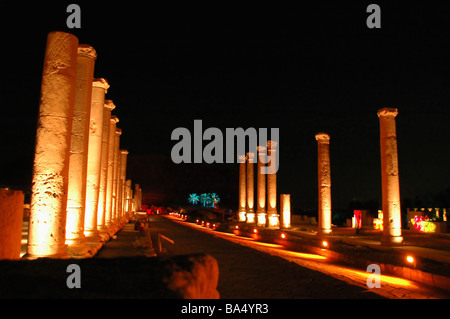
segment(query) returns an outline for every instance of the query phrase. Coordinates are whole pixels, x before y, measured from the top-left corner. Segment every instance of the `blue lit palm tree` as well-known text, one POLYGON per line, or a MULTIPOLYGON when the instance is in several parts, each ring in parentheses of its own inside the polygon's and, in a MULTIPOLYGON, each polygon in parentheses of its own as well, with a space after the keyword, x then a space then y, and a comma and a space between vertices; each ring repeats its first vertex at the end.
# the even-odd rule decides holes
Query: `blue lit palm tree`
POLYGON ((210 196, 212 203, 212 207, 216 207, 216 206, 220 201, 220 199, 217 193, 211 193, 210 196))
POLYGON ((203 193, 200 195, 200 199, 204 207, 205 206, 206 206, 210 199, 210 197, 208 193, 203 193))
POLYGON ((188 201, 195 205, 196 204, 197 204, 199 200, 199 196, 195 193, 191 193, 193 194, 189 194, 189 196, 188 201))

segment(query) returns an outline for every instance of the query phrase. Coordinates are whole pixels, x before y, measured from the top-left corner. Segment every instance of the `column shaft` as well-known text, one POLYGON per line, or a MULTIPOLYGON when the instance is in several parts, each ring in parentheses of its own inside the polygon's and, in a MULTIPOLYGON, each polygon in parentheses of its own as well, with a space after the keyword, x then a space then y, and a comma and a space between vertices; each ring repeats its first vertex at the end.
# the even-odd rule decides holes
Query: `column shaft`
POLYGON ((118 208, 119 196, 118 192, 119 188, 118 186, 119 182, 120 164, 121 157, 120 156, 120 137, 123 131, 119 128, 116 128, 115 136, 114 155, 114 160, 113 171, 114 169, 113 178, 113 191, 112 196, 113 194, 112 203, 112 221, 117 229, 118 217, 118 208))
POLYGON ((269 167, 267 177, 267 206, 268 204, 267 213, 267 227, 279 227, 279 216, 277 210, 277 191, 276 168, 277 166, 275 162, 276 161, 277 141, 268 141, 267 146, 268 156, 270 160, 268 164, 269 167))
POLYGON ((401 226, 401 211, 399 183, 398 160, 396 128, 395 118, 399 111, 394 108, 383 108, 378 111, 380 126, 380 148, 381 154, 382 188, 383 229, 383 233, 381 241, 382 245, 400 245, 403 241, 401 226))
POLYGON ((246 197, 247 202, 246 209, 246 217, 247 215, 246 222, 249 223, 255 223, 256 221, 255 217, 254 202, 254 160, 255 154, 251 152, 247 152, 247 165, 246 188, 247 188, 246 197))
POLYGON ((93 82, 89 131, 88 156, 87 171, 85 217, 84 233, 87 238, 88 236, 88 241, 100 241, 99 231, 97 225, 97 219, 100 185, 102 147, 104 111, 105 107, 104 99, 109 85, 105 79, 96 79, 93 82))
POLYGON ((291 228, 291 211, 290 198, 290 194, 280 194, 280 228, 287 229, 291 228))
POLYGON ((62 257, 68 255, 65 248, 65 236, 68 178, 70 144, 76 81, 78 39, 73 35, 62 32, 52 32, 48 34, 42 78, 41 93, 33 170, 31 202, 27 251, 27 257, 62 257))
POLYGON ((69 169, 69 181, 67 207, 66 234, 66 242, 72 255, 83 255, 87 252, 86 239, 84 233, 84 226, 87 172, 87 163, 90 115, 92 92, 92 86, 96 54, 95 50, 90 45, 80 45, 78 49, 76 87, 73 122, 71 138, 69 169))
POLYGON ((263 171, 265 166, 266 160, 266 146, 258 146, 257 149, 258 153, 257 162, 257 226, 266 226, 266 175, 264 171, 263 171))
POLYGON ((99 198, 97 214, 97 221, 98 229, 106 241, 107 237, 106 212, 107 210, 107 193, 108 171, 109 161, 108 163, 109 155, 110 129, 113 125, 111 123, 111 113, 115 106, 111 100, 105 100, 103 115, 102 139, 101 162, 100 181, 99 194, 99 198))
POLYGON ((319 202, 318 213, 318 235, 331 234, 332 230, 331 223, 332 216, 331 209, 331 183, 330 160, 329 146, 330 136, 325 133, 318 133, 315 137, 317 141, 318 149, 318 191, 319 195, 318 198, 319 202))
POLYGON ((126 150, 121 150, 120 152, 121 158, 120 179, 120 184, 119 188, 120 192, 120 210, 119 208, 120 219, 124 222, 126 222, 126 215, 125 211, 126 207, 126 176, 127 156, 129 152, 126 150))
POLYGON ((116 123, 120 120, 115 116, 111 116, 110 125, 110 130, 108 148, 108 161, 107 176, 106 199, 106 206, 105 223, 109 233, 113 226, 113 185, 115 149, 116 138, 115 140, 116 132, 116 123))
POLYGON ((247 191, 246 186, 246 156, 241 154, 238 158, 240 164, 239 165, 239 204, 238 219, 241 223, 246 221, 246 195, 247 191))

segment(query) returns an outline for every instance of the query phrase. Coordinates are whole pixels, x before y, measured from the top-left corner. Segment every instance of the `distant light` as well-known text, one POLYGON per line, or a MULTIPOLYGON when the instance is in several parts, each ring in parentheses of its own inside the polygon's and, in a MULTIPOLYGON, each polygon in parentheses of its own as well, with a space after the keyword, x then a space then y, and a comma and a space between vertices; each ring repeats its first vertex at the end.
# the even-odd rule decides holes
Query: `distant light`
POLYGON ((237 225, 234 227, 237 229, 239 229, 239 226, 237 225))
POLYGON ((414 263, 414 258, 411 256, 407 256, 406 258, 407 262, 412 263, 414 263))
POLYGON ((328 247, 328 242, 326 241, 322 241, 322 246, 326 248, 328 247))

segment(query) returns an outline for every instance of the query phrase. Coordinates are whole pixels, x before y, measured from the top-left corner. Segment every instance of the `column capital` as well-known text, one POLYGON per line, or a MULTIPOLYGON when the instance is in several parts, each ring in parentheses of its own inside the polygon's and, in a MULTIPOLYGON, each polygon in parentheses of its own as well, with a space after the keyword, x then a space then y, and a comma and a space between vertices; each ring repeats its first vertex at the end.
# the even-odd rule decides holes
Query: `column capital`
MULTIPOLYGON (((110 111, 114 110, 116 106, 115 105, 112 100, 105 100, 104 103, 104 107, 110 111)), ((117 119, 118 121, 118 118, 117 119)))
POLYGON ((118 128, 116 128, 115 134, 117 135, 115 136, 120 136, 122 133, 122 129, 118 128))
POLYGON ((238 155, 238 162, 241 163, 245 163, 246 159, 246 155, 238 155))
POLYGON ((129 153, 129 151, 124 149, 122 149, 120 150, 121 154, 126 155, 130 154, 129 153))
POLYGON ((329 143, 330 137, 330 135, 326 133, 320 132, 315 135, 316 140, 320 142, 321 143, 329 143))
POLYGON ((383 109, 379 109, 377 113, 378 115, 378 117, 396 117, 398 113, 398 109, 394 108, 381 108, 383 109))
POLYGON ((258 154, 262 154, 261 153, 265 154, 266 150, 266 146, 257 146, 257 148, 258 154))
POLYGON ((119 118, 117 116, 113 115, 112 114, 110 121, 111 124, 117 124, 119 122, 119 118))
POLYGON ((269 140, 268 142, 267 140, 267 148, 273 150, 271 151, 275 151, 277 147, 278 142, 276 141, 269 140))
POLYGON ((93 78, 92 86, 95 87, 103 88, 105 90, 105 94, 106 94, 108 89, 110 86, 107 80, 103 78, 95 78, 94 80, 93 78))
POLYGON ((97 54, 94 48, 91 46, 87 44, 81 44, 78 46, 78 50, 77 53, 79 56, 83 56, 96 60, 97 56, 97 54))

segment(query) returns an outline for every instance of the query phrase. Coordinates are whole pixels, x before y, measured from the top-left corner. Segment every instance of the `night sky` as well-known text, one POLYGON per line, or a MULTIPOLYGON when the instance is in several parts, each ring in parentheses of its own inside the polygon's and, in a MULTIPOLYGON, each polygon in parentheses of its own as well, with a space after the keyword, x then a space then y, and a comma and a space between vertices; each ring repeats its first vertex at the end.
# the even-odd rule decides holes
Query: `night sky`
POLYGON ((279 5, 244 7, 238 3, 225 2, 201 7, 170 5, 163 7, 141 2, 111 2, 107 5, 81 3, 81 29, 69 29, 66 25, 68 2, 61 1, 58 5, 0 3, 1 64, 0 79, 0 185, 22 189, 28 194, 30 189, 42 69, 47 33, 58 30, 75 34, 81 43, 93 45, 98 54, 94 76, 107 78, 111 86, 105 98, 113 100, 117 107, 113 112, 120 120, 118 127, 122 128, 121 147, 129 150, 128 177, 140 184, 144 192, 164 193, 172 199, 186 198, 189 192, 218 192, 225 203, 237 209, 238 164, 172 164, 169 153, 177 141, 171 141, 171 132, 178 127, 186 127, 193 133, 194 119, 202 119, 203 127, 234 128, 280 128, 280 164, 278 175, 278 193, 291 193, 294 209, 315 209, 317 204, 317 146, 314 134, 322 131, 331 134, 332 200, 335 208, 347 208, 350 201, 381 203, 381 183, 378 108, 398 107, 397 126, 401 195, 404 200, 441 198, 442 205, 448 205, 450 182, 450 135, 448 128, 450 117, 450 12, 448 6, 388 3, 377 2, 381 8, 381 29, 369 29, 366 25, 368 2, 323 4, 289 7, 279 5))

